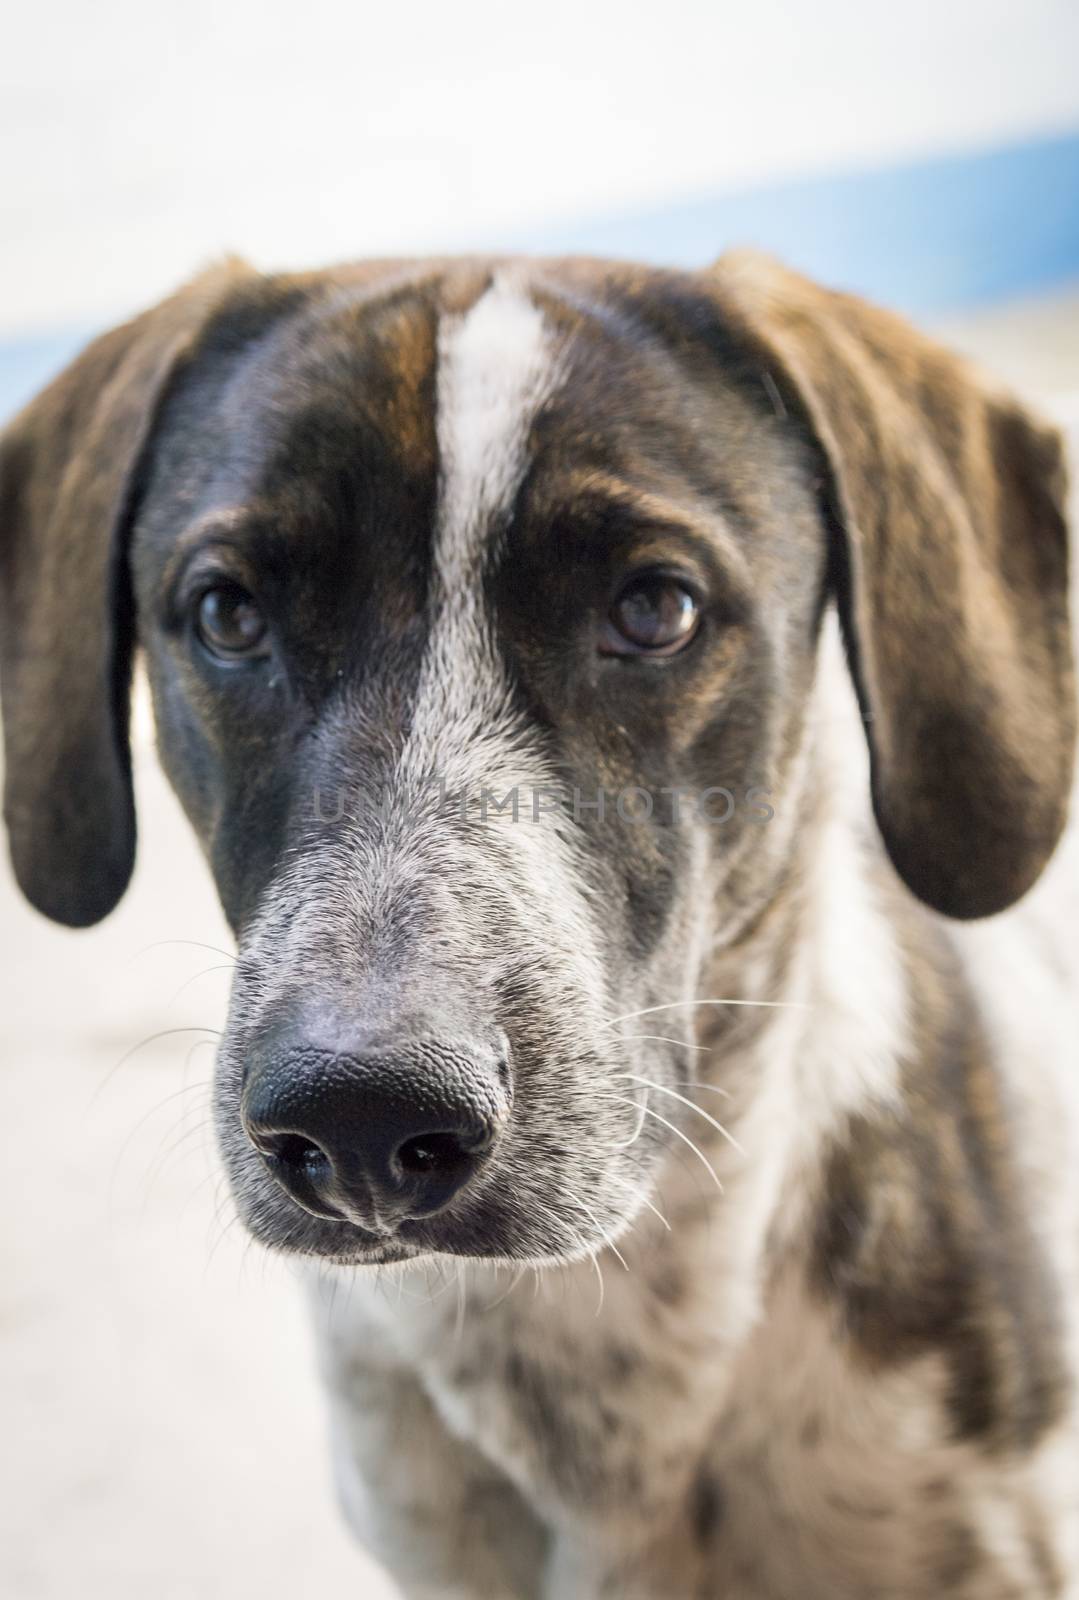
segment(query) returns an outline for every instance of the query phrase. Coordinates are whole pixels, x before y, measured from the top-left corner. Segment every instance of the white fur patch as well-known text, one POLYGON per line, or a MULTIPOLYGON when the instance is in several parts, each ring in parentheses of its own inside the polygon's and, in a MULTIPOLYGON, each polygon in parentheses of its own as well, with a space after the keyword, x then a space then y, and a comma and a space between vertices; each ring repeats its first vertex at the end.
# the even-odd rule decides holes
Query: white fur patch
MULTIPOLYGON (((435 530, 434 573, 435 618, 418 689, 410 749, 429 754, 440 747, 445 728, 469 726, 480 751, 497 722, 510 723, 504 673, 496 657, 482 596, 483 570, 491 552, 491 519, 508 513, 527 468, 527 438, 536 413, 558 383, 557 352, 540 310, 508 275, 496 275, 490 287, 465 314, 445 318, 439 333, 436 403, 436 432, 440 462, 439 502, 435 530)), ((464 781, 480 781, 488 774, 480 769, 457 774, 464 781)), ((459 759, 467 742, 457 738, 453 754, 459 759)))
POLYGON ((490 517, 509 509, 526 467, 525 449, 529 426, 558 380, 556 351, 540 310, 508 276, 501 274, 468 312, 443 322, 438 348, 437 429, 442 475, 436 566, 448 592, 461 579, 474 574, 486 548, 490 517))
POLYGON ((819 836, 811 857, 807 916, 790 996, 810 1004, 809 1025, 798 1047, 798 1112, 812 1148, 840 1130, 846 1118, 894 1098, 898 1088, 898 1064, 909 1046, 908 997, 895 931, 871 881, 859 840, 871 834, 868 765, 864 732, 842 658, 837 626, 833 617, 822 641, 815 715, 820 766, 816 781, 823 786, 819 836))

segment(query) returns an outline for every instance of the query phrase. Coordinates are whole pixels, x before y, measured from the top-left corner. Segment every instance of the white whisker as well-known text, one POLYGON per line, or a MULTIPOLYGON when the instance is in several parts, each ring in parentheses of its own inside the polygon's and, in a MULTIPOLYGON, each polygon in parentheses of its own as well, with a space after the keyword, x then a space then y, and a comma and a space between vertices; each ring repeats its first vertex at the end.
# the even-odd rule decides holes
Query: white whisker
POLYGON ((177 938, 156 941, 135 952, 130 959, 134 960, 149 952, 169 946, 186 946, 199 949, 223 956, 235 965, 239 963, 234 953, 212 944, 201 941, 177 938))
POLYGON ((147 1046, 167 1037, 194 1032, 209 1034, 219 1038, 223 1037, 221 1030, 207 1026, 195 1025, 186 1025, 160 1030, 144 1038, 124 1053, 111 1067, 95 1088, 88 1103, 90 1107, 94 1106, 115 1075, 139 1052, 147 1046))
POLYGON ((704 999, 673 1002, 652 1006, 611 1019, 601 1026, 611 1028, 622 1022, 668 1010, 688 1007, 721 1006, 774 1009, 809 1009, 807 1002, 774 1001, 739 998, 708 998, 704 999))
MULTIPOLYGON (((666 1127, 691 1149, 708 1172, 720 1192, 724 1192, 724 1186, 712 1166, 698 1146, 681 1130, 666 1118, 646 1105, 644 1109, 645 1115, 650 1116, 666 1127)), ((623 1097, 614 1097, 620 1099, 624 1103, 632 1104, 636 1106, 637 1102, 627 1100, 623 1097)))
POLYGON ((465 1269, 462 1264, 457 1270, 457 1300, 454 1335, 455 1343, 460 1343, 463 1334, 466 1312, 467 1285, 465 1275, 465 1269))
POLYGON ((671 1043, 685 1049, 703 1053, 711 1053, 711 1047, 709 1047, 678 1039, 671 1036, 648 1034, 642 1035, 625 1035, 621 1037, 628 1042, 637 1041, 651 1041, 671 1043))
POLYGON ((596 1216, 584 1202, 574 1197, 570 1197, 573 1204, 583 1211, 589 1217, 603 1241, 623 1267, 628 1274, 630 1269, 624 1257, 616 1245, 600 1225, 596 1216))
POLYGON ((588 1254, 597 1277, 598 1285, 598 1296, 594 1317, 598 1319, 602 1311, 605 1300, 605 1285, 602 1272, 595 1249, 590 1249, 588 1254))
POLYGON ((513 1275, 508 1287, 485 1307, 487 1312, 493 1311, 511 1296, 522 1280, 527 1270, 527 1264, 522 1264, 513 1275))
POLYGON ((657 1218, 668 1233, 672 1231, 671 1224, 659 1209, 647 1196, 639 1195, 638 1198, 641 1204, 651 1211, 657 1218))
POLYGON ((166 1010, 174 1004, 193 984, 209 975, 224 971, 235 971, 235 962, 226 964, 222 963, 204 969, 186 980, 175 992, 167 1003, 166 1010))
POLYGON ((645 1108, 643 1102, 639 1104, 635 1099, 624 1103, 632 1104, 639 1113, 637 1124, 633 1134, 628 1140, 609 1146, 612 1151, 624 1150, 632 1147, 640 1138, 644 1123, 644 1114, 645 1108))
POLYGON ((615 1179, 626 1191, 632 1195, 633 1199, 653 1213, 668 1232, 672 1231, 671 1225, 669 1221, 647 1195, 638 1192, 633 1185, 623 1179, 615 1179))
POLYGON ((697 1105, 685 1095, 674 1089, 656 1083, 633 1073, 621 1073, 615 1076, 619 1079, 627 1079, 674 1098, 695 1112, 719 1132, 740 1154, 747 1155, 746 1150, 735 1137, 716 1119, 697 1105))

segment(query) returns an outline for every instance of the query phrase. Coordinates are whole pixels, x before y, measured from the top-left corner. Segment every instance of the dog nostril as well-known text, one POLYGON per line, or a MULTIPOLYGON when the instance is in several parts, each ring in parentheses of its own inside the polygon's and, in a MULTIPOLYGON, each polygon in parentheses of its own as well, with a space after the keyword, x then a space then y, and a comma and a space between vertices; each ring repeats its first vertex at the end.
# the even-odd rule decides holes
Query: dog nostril
POLYGON ((324 1151, 316 1144, 300 1135, 290 1134, 262 1136, 257 1140, 257 1146, 265 1156, 284 1167, 303 1172, 310 1178, 315 1179, 326 1174, 329 1168, 329 1161, 324 1151))
POLYGON ((408 1139, 397 1149, 397 1159, 404 1172, 411 1174, 451 1173, 470 1163, 473 1152, 465 1147, 457 1135, 450 1133, 430 1133, 408 1139))

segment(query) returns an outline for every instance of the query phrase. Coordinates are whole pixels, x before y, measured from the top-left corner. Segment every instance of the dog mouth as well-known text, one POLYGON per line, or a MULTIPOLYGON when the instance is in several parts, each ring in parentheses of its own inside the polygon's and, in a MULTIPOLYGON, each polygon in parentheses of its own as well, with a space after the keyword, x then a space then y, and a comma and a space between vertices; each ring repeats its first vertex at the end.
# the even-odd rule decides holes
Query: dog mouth
POLYGON ((471 1255, 471 1251, 455 1248, 452 1237, 433 1238, 431 1228, 405 1219, 393 1229, 375 1231, 344 1219, 332 1220, 314 1216, 286 1203, 279 1213, 269 1214, 264 1202, 246 1210, 244 1221, 249 1231, 262 1246, 275 1254, 317 1260, 332 1265, 352 1267, 392 1265, 436 1255, 454 1257, 471 1255))
POLYGON ((247 1158, 237 1162, 234 1151, 225 1161, 243 1223, 258 1243, 275 1254, 349 1268, 389 1266, 425 1259, 472 1261, 511 1266, 554 1267, 588 1255, 596 1247, 620 1233, 627 1218, 593 1184, 586 1184, 588 1198, 578 1215, 574 1201, 538 1190, 535 1182, 527 1187, 504 1172, 452 1207, 431 1217, 399 1217, 390 1224, 373 1228, 345 1217, 335 1218, 309 1212, 276 1187, 266 1170, 253 1172, 247 1158))
POLYGON ((317 1260, 326 1264, 353 1268, 395 1265, 426 1259, 505 1261, 521 1264, 555 1260, 555 1255, 535 1248, 524 1250, 498 1238, 494 1231, 474 1227, 433 1229, 430 1224, 410 1219, 402 1221, 392 1232, 377 1234, 346 1221, 330 1222, 312 1217, 287 1218, 277 1226, 251 1218, 246 1223, 257 1240, 275 1254, 317 1260))
POLYGON ((449 1253, 429 1250, 421 1245, 411 1246, 398 1237, 379 1241, 357 1238, 350 1249, 339 1239, 327 1239, 321 1246, 312 1242, 303 1246, 283 1244, 270 1246, 277 1253, 347 1269, 375 1268, 402 1265, 449 1253))

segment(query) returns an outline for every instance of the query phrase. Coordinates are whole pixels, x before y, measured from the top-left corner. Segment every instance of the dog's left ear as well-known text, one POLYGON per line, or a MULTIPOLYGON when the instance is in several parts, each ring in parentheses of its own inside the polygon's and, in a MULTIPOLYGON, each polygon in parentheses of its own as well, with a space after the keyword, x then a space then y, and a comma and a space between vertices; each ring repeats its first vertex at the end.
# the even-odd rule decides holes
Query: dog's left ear
POLYGON ((894 317, 850 297, 823 290, 765 258, 742 252, 722 259, 707 279, 728 325, 744 341, 788 409, 805 422, 825 460, 827 508, 834 536, 833 573, 845 641, 868 732, 875 814, 893 862, 910 888, 934 909, 964 919, 991 914, 1011 905, 1036 881, 1062 833, 1069 805, 1076 730, 1063 456, 1059 437, 1007 396, 994 393, 965 364, 894 317))
POLYGON ((126 528, 137 493, 140 463, 168 380, 192 349, 210 314, 251 270, 237 261, 209 271, 152 310, 99 338, 0 434, 0 686, 3 692, 5 751, 5 812, 15 873, 27 898, 48 916, 75 927, 93 923, 110 911, 126 887, 134 861, 135 824, 127 741, 128 695, 134 627, 126 570, 126 528))

